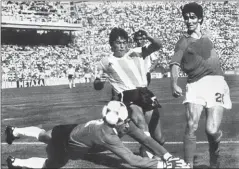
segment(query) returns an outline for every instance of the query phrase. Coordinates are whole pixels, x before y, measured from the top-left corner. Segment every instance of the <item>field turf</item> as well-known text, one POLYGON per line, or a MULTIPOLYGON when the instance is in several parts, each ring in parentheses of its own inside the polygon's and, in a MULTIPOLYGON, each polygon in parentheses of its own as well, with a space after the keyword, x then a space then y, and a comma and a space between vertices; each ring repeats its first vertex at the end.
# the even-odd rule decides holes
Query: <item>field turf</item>
MULTIPOLYGON (((91 83, 87 84, 77 84, 75 89, 69 89, 67 85, 24 88, 10 89, 2 89, 1 112, 1 164, 1 168, 6 168, 6 158, 10 155, 20 158, 39 157, 46 157, 45 148, 45 144, 39 144, 36 139, 28 138, 22 138, 16 141, 10 146, 5 143, 4 129, 6 125, 11 125, 20 127, 31 126, 40 126, 46 130, 51 129, 54 125, 74 123, 83 123, 89 120, 100 118, 100 113, 102 106, 110 100, 111 94, 111 89, 108 83, 102 91, 95 91, 91 83)), ((163 79, 153 79, 149 88, 155 93, 163 107, 161 111, 162 126, 167 142, 165 146, 172 154, 183 157, 182 144, 183 136, 185 125, 184 107, 181 103, 183 98, 176 99, 171 96, 170 82, 168 78, 163 79)), ((227 76, 226 79, 229 85, 231 92, 231 97, 233 104, 232 110, 225 112, 221 127, 223 134, 221 156, 221 168, 239 168, 239 76, 227 76)), ((70 161, 64 168, 129 168, 130 166, 120 159, 108 151, 100 154, 90 154, 79 160, 75 161, 70 161)), ((197 152, 194 164, 196 168, 207 168, 209 164, 207 140, 205 134, 205 114, 203 113, 199 124, 199 128, 197 132, 197 152)), ((126 146, 130 148, 133 152, 137 154, 139 145, 131 138, 124 136, 123 140, 126 146)), ((181 77, 180 84, 183 88, 185 84, 185 79, 181 77)))

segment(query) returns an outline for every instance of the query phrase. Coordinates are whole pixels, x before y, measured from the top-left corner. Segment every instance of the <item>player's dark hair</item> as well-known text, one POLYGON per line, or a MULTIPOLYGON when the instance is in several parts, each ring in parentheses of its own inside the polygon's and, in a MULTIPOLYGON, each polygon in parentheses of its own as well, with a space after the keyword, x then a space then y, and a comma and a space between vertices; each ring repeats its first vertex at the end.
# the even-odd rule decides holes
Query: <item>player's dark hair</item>
POLYGON ((180 9, 182 9, 182 15, 185 19, 186 14, 191 12, 195 13, 195 14, 198 18, 202 19, 202 21, 199 23, 202 24, 203 20, 203 9, 201 5, 200 5, 195 2, 191 2, 193 3, 189 3, 183 6, 184 7, 180 9))
POLYGON ((144 31, 140 30, 136 32, 135 31, 133 38, 133 39, 135 42, 138 37, 143 37, 145 35, 144 31))
POLYGON ((114 41, 120 37, 125 38, 128 43, 128 37, 129 39, 128 34, 124 29, 115 27, 115 28, 112 29, 109 37, 109 42, 110 46, 112 46, 114 41))

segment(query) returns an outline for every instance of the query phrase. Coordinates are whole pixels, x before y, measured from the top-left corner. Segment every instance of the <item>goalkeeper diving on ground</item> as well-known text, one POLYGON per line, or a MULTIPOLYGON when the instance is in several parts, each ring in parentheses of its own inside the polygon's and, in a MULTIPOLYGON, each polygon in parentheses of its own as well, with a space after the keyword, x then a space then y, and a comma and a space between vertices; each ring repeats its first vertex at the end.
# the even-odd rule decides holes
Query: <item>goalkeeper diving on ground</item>
POLYGON ((9 145, 16 139, 18 139, 24 136, 30 137, 34 137, 39 141, 47 144, 46 153, 47 151, 47 158, 34 157, 26 159, 21 159, 10 156, 7 159, 8 168, 22 167, 27 168, 60 168, 66 165, 69 159, 74 160, 82 158, 85 154, 101 152, 108 150, 124 160, 132 166, 142 168, 189 168, 188 164, 185 163, 184 160, 173 156, 162 146, 149 136, 148 136, 131 121, 128 117, 128 111, 126 107, 122 102, 116 101, 110 101, 107 105, 103 106, 102 113, 102 119, 93 120, 83 124, 72 124, 55 126, 52 130, 46 131, 38 127, 33 126, 20 128, 11 126, 7 126, 5 131, 6 141, 9 145), (133 152, 124 145, 120 138, 126 134, 130 136, 146 147, 153 154, 153 158, 143 157, 135 155, 133 152))

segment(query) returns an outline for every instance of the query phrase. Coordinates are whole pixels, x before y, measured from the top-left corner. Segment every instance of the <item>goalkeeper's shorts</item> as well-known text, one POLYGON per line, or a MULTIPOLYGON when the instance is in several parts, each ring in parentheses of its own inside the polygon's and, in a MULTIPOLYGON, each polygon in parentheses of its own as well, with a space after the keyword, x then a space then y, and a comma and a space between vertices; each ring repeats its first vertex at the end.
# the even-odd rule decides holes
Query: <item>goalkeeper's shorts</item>
POLYGON ((47 168, 59 168, 63 166, 67 163, 69 159, 69 155, 67 151, 67 145, 71 131, 78 125, 76 124, 71 124, 69 125, 63 125, 55 126, 52 131, 52 138, 50 142, 48 144, 46 148, 48 159, 46 163, 47 168))

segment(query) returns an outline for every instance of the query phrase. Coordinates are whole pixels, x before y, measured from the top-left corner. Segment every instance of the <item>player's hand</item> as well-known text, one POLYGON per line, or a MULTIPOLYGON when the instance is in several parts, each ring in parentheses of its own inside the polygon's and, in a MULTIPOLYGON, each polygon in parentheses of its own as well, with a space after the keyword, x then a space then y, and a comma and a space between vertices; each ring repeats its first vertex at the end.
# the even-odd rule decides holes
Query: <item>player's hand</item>
POLYGON ((175 157, 171 156, 168 160, 165 161, 165 168, 167 169, 171 168, 169 169, 178 168, 190 168, 190 165, 185 162, 184 160, 179 158, 180 157, 175 157))
POLYGON ((108 80, 108 75, 106 73, 102 73, 104 74, 101 74, 100 79, 101 82, 106 82, 107 78, 108 80))
POLYGON ((180 87, 176 84, 172 86, 172 95, 176 98, 178 98, 182 96, 183 95, 182 92, 183 94, 181 87, 180 87))
POLYGON ((149 35, 148 34, 145 30, 140 29, 139 31, 141 31, 142 35, 144 38, 148 38, 149 35))

